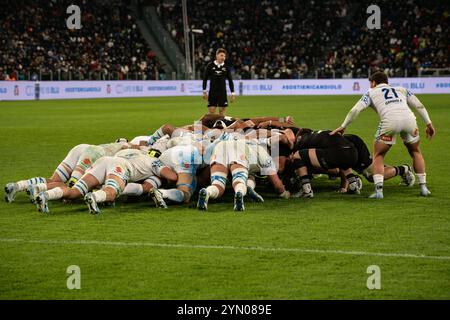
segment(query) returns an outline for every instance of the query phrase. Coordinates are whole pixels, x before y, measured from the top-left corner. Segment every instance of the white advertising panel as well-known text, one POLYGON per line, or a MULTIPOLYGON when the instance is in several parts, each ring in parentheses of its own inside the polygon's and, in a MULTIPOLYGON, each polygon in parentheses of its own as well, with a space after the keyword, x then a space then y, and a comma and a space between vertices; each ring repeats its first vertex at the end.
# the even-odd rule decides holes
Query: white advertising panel
MULTIPOLYGON (((17 100, 52 99, 106 98, 127 97, 152 97, 175 96, 199 96, 202 92, 202 81, 198 80, 188 81, 177 80, 175 81, 45 81, 36 83, 31 81, 0 81, 0 100, 17 100)), ((342 95, 363 94, 369 89, 368 79, 303 79, 301 80, 234 80, 236 94, 241 95, 342 95)), ((435 78, 390 78, 390 84, 405 87, 417 94, 450 94, 450 77, 437 77, 435 78)))

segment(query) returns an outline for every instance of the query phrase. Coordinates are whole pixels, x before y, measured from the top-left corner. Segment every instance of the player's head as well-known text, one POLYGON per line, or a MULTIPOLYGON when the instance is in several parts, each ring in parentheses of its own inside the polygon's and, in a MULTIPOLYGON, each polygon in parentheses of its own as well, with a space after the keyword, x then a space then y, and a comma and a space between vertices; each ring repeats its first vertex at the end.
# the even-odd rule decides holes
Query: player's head
POLYGON ((216 50, 216 61, 219 63, 221 63, 225 61, 227 52, 226 51, 224 48, 220 48, 216 50))
POLYGON ((385 83, 383 84, 388 84, 388 78, 386 74, 384 72, 380 71, 376 71, 369 77, 370 87, 373 88, 380 84, 385 83))

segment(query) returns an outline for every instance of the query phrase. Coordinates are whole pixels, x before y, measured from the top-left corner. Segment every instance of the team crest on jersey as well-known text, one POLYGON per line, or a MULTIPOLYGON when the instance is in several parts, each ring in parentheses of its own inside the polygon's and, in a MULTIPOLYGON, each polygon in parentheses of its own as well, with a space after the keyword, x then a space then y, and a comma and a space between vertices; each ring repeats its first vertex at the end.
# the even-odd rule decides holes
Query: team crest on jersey
POLYGON ((152 166, 153 169, 157 169, 163 167, 163 163, 159 160, 158 161, 154 161, 151 166, 152 166))
POLYGON ((86 159, 88 158, 84 159, 83 158, 83 162, 82 160, 83 164, 88 165, 92 164, 91 163, 90 159, 86 159))
POLYGON ((121 174, 123 171, 121 167, 117 166, 115 169, 115 172, 121 174))

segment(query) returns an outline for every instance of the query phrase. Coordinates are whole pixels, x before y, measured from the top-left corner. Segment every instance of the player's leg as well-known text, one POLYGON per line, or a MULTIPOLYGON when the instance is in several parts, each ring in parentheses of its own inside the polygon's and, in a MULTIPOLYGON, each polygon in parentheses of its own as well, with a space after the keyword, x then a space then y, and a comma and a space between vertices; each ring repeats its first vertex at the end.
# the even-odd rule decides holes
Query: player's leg
POLYGON ((170 137, 175 129, 175 127, 169 124, 166 124, 162 126, 151 135, 149 137, 148 144, 151 145, 155 143, 156 141, 162 137, 167 134, 168 134, 170 137))
MULTIPOLYGON (((415 182, 415 176, 411 167, 408 163, 396 166, 386 165, 384 167, 384 181, 391 179, 399 175, 402 179, 401 184, 407 186, 413 186, 415 182)), ((372 164, 362 172, 362 173, 365 178, 370 182, 374 183, 373 177, 374 173, 372 164)))
POLYGON ((222 107, 224 106, 220 107, 219 111, 219 115, 223 117, 225 116, 227 107, 222 107))
POLYGON ((151 190, 150 194, 157 207, 164 208, 168 208, 164 200, 165 198, 173 202, 180 203, 188 203, 196 187, 196 180, 195 176, 190 173, 186 173, 178 172, 178 180, 176 184, 176 188, 168 189, 159 189, 155 188, 151 190))
POLYGON ((223 92, 221 96, 218 100, 219 110, 219 115, 223 117, 225 117, 226 110, 228 106, 228 102, 226 92, 223 92))
POLYGON ((160 178, 156 176, 152 176, 148 178, 142 183, 137 183, 131 182, 126 185, 124 191, 123 189, 122 195, 127 196, 140 196, 144 194, 148 194, 152 188, 158 188, 161 186, 162 182, 160 178))
POLYGON ((58 182, 65 183, 69 179, 82 151, 89 145, 84 144, 78 145, 70 150, 65 159, 60 163, 50 179, 48 179, 41 177, 35 177, 28 179, 10 183, 5 186, 5 202, 13 202, 17 193, 20 192, 27 191, 31 202, 34 202, 35 195, 35 191, 38 192, 46 191, 48 188, 47 183, 52 182, 58 182), (36 188, 31 188, 34 186, 39 186, 36 188))
POLYGON ((406 146, 410 155, 413 160, 413 167, 419 181, 420 193, 423 196, 427 196, 431 194, 427 187, 426 182, 426 167, 424 158, 419 145, 419 141, 411 143, 405 143, 405 147, 406 146))
POLYGON ((317 158, 316 154, 315 149, 306 149, 298 151, 294 154, 293 165, 296 175, 296 180, 298 185, 299 183, 300 191, 292 196, 297 197, 312 198, 314 195, 311 184, 311 176, 308 171, 308 166, 320 167, 320 164, 317 158))
POLYGON ((84 150, 80 156, 72 173, 68 182, 69 188, 73 186, 84 174, 87 170, 91 168, 92 166, 97 160, 105 155, 104 149, 100 146, 90 145, 84 150))
POLYGON ((45 184, 47 180, 43 177, 34 177, 29 179, 23 180, 19 180, 21 181, 7 183, 4 188, 5 192, 5 201, 9 203, 15 202, 14 201, 17 194, 17 193, 25 191, 31 186, 37 184, 45 184))
POLYGON ((216 109, 218 104, 218 100, 217 97, 213 96, 210 93, 208 96, 208 104, 207 102, 208 112, 210 114, 214 114, 216 113, 216 109))
POLYGON ((40 193, 36 196, 35 201, 37 208, 39 212, 47 213, 49 212, 48 205, 48 201, 52 201, 61 199, 74 200, 83 197, 90 190, 101 183, 95 176, 89 173, 85 173, 71 189, 66 186, 57 187, 40 193))
POLYGON ((92 146, 87 144, 80 144, 71 149, 65 158, 58 166, 54 172, 51 178, 44 183, 42 183, 31 185, 27 188, 27 193, 29 197, 31 202, 34 203, 35 198, 39 193, 59 187, 63 188, 70 179, 78 163, 84 152, 92 146))
POLYGON ((374 174, 373 173, 373 178, 375 186, 375 191, 369 198, 379 199, 383 199, 383 194, 384 172, 384 160, 385 156, 390 149, 391 145, 380 141, 374 141, 374 152, 372 165, 374 174))
POLYGON ((244 198, 247 192, 248 168, 240 164, 234 163, 230 165, 230 170, 232 177, 232 186, 235 192, 234 201, 234 211, 244 211, 245 209, 244 202, 244 198))
POLYGON ((197 207, 200 210, 207 210, 207 207, 209 199, 216 199, 222 196, 225 190, 226 185, 227 181, 228 172, 228 168, 222 164, 216 163, 211 164, 211 183, 207 188, 202 188, 199 192, 199 197, 197 207))
POLYGON ((124 189, 126 185, 126 181, 114 174, 107 174, 106 179, 104 185, 101 189, 94 192, 90 192, 85 195, 84 200, 91 214, 99 214, 100 210, 98 206, 99 203, 110 202, 114 201, 121 194, 124 189))
POLYGON ((256 183, 254 175, 250 175, 248 176, 247 185, 247 193, 251 201, 258 202, 264 202, 264 198, 259 194, 255 191, 256 183))

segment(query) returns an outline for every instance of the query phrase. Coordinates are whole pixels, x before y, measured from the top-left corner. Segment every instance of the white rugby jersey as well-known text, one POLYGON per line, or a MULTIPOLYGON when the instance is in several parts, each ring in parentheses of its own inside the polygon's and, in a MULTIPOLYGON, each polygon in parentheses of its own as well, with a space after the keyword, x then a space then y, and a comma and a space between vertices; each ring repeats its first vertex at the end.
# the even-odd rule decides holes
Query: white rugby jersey
POLYGON ((160 177, 160 171, 165 165, 157 158, 150 157, 146 153, 136 149, 126 149, 117 153, 116 156, 127 160, 127 168, 130 172, 130 176, 129 181, 134 182, 144 180, 151 176, 156 176, 160 177))
POLYGON ((411 108, 415 108, 425 123, 427 124, 431 123, 428 113, 423 105, 417 97, 411 92, 405 88, 401 87, 393 87, 387 84, 380 84, 371 89, 365 94, 362 97, 351 110, 342 124, 341 127, 345 128, 355 119, 359 112, 369 107, 373 108, 377 112, 380 117, 381 121, 399 120, 408 119, 415 116, 411 109, 411 108))
POLYGON ((105 156, 113 156, 118 152, 123 149, 129 147, 129 144, 126 142, 117 142, 119 143, 115 143, 103 144, 99 145, 105 152, 105 156))

